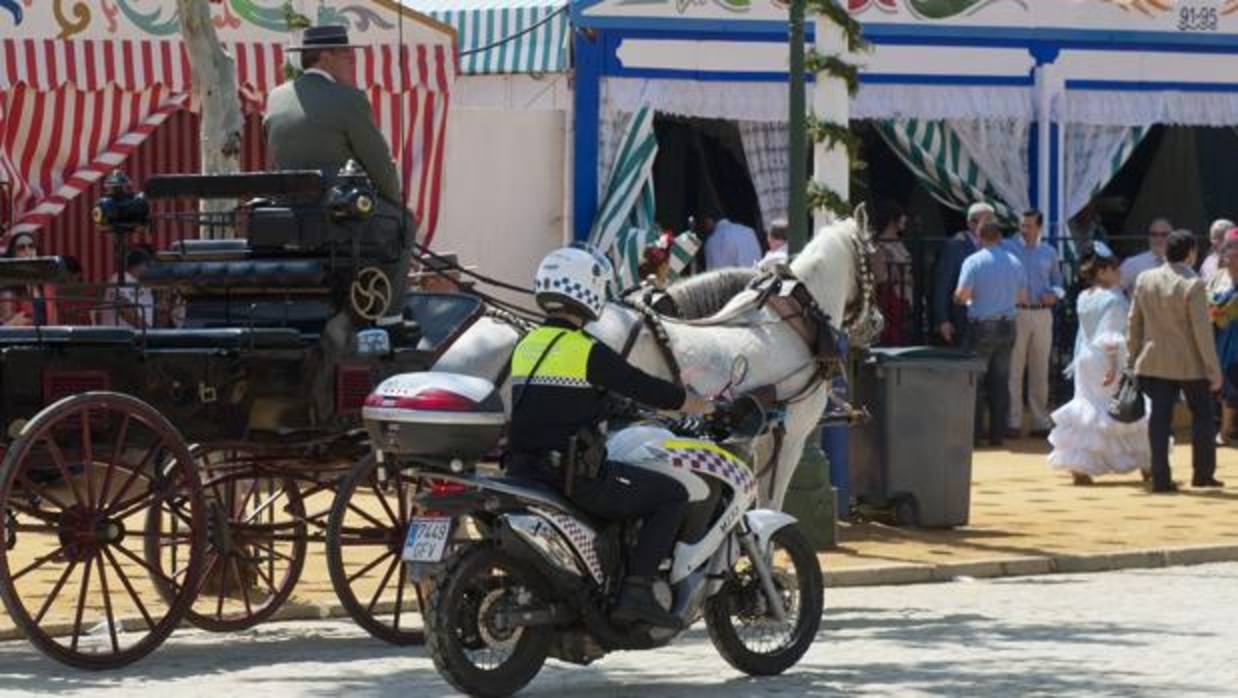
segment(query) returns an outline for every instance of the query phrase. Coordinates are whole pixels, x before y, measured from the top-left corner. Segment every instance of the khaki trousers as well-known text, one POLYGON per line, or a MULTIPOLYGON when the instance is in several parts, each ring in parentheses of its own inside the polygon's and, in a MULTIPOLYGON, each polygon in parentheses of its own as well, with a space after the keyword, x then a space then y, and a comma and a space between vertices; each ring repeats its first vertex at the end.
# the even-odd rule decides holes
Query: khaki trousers
POLYGON ((1033 431, 1047 429, 1051 426, 1048 404, 1049 392, 1049 365, 1052 342, 1053 316, 1051 309, 1019 309, 1016 318, 1015 342, 1012 354, 1009 381, 1010 403, 1008 427, 1021 431, 1025 403, 1023 391, 1024 375, 1027 374, 1027 388, 1026 403, 1030 416, 1033 431))

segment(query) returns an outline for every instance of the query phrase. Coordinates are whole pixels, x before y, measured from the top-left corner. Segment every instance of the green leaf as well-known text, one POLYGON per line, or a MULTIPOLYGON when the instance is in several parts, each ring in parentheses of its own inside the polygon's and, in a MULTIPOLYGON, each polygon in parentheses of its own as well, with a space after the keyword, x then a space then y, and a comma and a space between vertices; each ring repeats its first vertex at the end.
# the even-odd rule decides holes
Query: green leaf
POLYGON ((915 12, 929 19, 944 19, 964 13, 989 0, 906 0, 915 12))

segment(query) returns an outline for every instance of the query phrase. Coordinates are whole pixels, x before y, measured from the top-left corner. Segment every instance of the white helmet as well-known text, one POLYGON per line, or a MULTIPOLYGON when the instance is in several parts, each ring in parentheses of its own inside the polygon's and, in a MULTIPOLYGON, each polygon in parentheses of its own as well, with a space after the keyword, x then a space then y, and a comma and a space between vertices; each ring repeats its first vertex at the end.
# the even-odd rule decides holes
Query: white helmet
POLYGON ((598 319, 607 300, 608 288, 613 278, 613 270, 608 258, 577 247, 567 247, 553 251, 542 260, 535 275, 534 288, 536 301, 544 310, 551 312, 569 309, 584 313, 587 319, 598 319))

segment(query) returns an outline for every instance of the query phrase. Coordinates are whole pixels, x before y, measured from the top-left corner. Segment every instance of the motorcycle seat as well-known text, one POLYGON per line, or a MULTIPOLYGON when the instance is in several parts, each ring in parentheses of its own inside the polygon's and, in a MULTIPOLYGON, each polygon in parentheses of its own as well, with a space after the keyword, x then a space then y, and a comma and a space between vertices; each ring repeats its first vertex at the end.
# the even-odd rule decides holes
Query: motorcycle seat
POLYGON ((604 527, 605 522, 581 510, 555 489, 537 480, 512 477, 490 477, 484 479, 484 487, 520 498, 534 504, 539 504, 569 515, 582 521, 598 532, 604 527))

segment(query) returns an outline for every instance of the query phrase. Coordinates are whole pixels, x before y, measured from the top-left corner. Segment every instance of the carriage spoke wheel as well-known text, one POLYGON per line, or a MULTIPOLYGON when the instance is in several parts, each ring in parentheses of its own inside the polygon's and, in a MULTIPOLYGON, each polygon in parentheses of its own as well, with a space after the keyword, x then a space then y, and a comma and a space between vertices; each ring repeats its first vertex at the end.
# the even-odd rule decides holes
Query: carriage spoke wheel
POLYGON ((410 624, 418 607, 421 591, 411 585, 401 556, 405 535, 412 516, 412 499, 417 490, 415 480, 397 472, 383 472, 373 456, 361 460, 339 486, 328 523, 326 538, 327 565, 334 589, 343 607, 357 623, 374 637, 396 645, 421 644, 424 640, 423 628, 410 624))
MULTIPOLYGON (((307 549, 306 509, 297 484, 291 478, 266 476, 248 456, 231 451, 194 449, 203 482, 206 517, 207 547, 196 600, 185 618, 196 627, 213 632, 230 632, 249 628, 270 618, 290 596, 304 568, 307 549)), ((175 569, 184 555, 186 516, 171 505, 151 510, 146 523, 146 560, 153 568, 164 570, 175 569)), ((172 590, 157 584, 159 592, 166 595, 172 590)))
POLYGON ((53 659, 83 669, 109 669, 127 665, 154 650, 178 625, 191 604, 202 566, 205 543, 203 496, 197 470, 185 442, 173 426, 149 405, 135 398, 115 393, 91 392, 65 398, 44 409, 29 422, 8 449, 0 469, 0 526, 7 544, 0 547, 0 596, 13 620, 35 646, 53 659), (143 524, 149 512, 174 503, 185 522, 177 535, 183 552, 176 567, 163 570, 153 568, 141 557, 143 524), (168 588, 165 596, 155 591, 156 583, 168 588))

